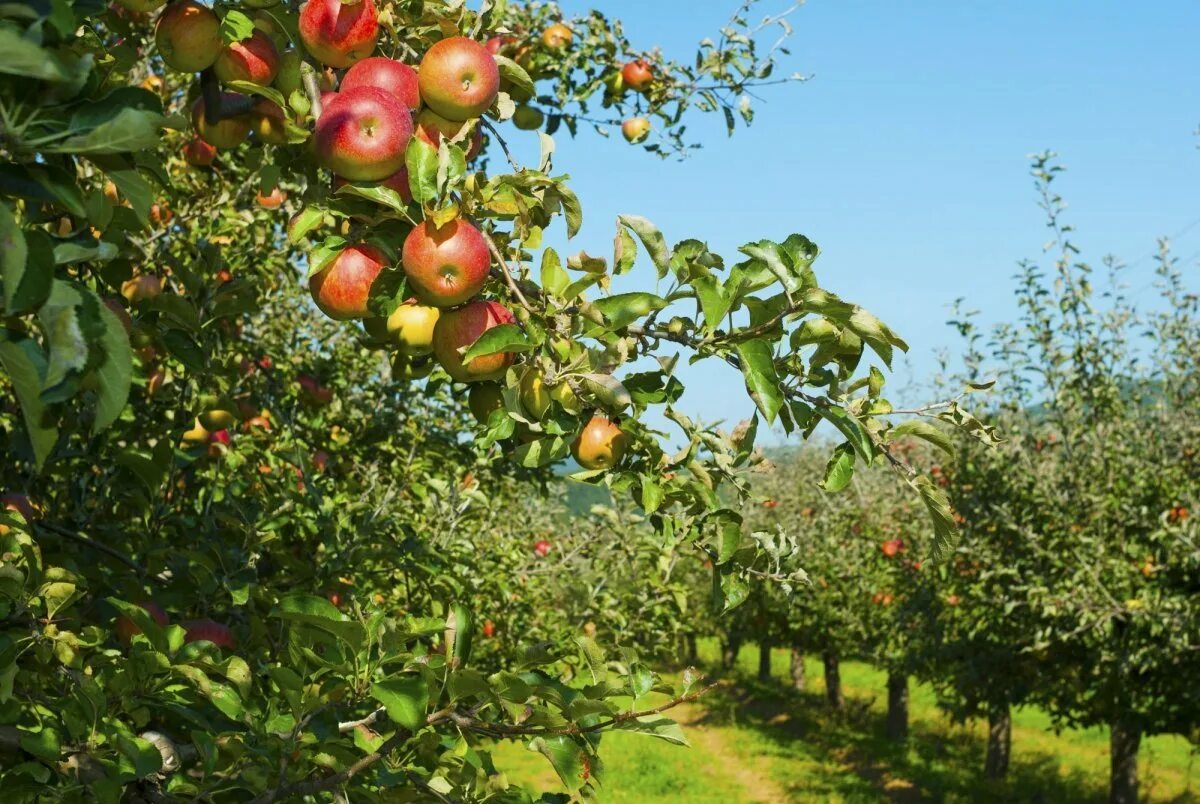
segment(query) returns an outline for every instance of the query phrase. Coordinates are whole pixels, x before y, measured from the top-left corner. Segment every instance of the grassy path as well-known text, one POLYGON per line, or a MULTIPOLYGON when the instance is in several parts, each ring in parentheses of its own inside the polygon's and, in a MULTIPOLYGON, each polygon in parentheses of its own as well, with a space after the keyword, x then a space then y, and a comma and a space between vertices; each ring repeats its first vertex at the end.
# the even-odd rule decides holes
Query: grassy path
MULTIPOLYGON (((1052 732, 1048 717, 1036 710, 1022 710, 1014 714, 1013 759, 1010 778, 1004 786, 988 788, 981 781, 985 732, 983 724, 955 725, 936 708, 931 690, 914 685, 910 694, 911 738, 900 747, 883 738, 883 718, 886 701, 884 674, 868 666, 849 662, 841 669, 849 706, 844 714, 834 715, 823 707, 824 686, 818 662, 808 663, 809 690, 797 694, 783 687, 788 674, 786 651, 772 652, 773 680, 762 684, 752 677, 757 661, 756 647, 747 645, 739 659, 738 671, 730 687, 674 712, 692 746, 687 749, 635 734, 606 735, 600 755, 607 771, 604 802, 765 802, 984 801, 1101 802, 1107 798, 1107 734, 1101 730, 1052 732)), ((1142 742, 1143 800, 1175 804, 1200 803, 1200 767, 1194 768, 1190 745, 1180 737, 1157 737, 1142 742)), ((511 781, 545 790, 562 790, 546 760, 514 743, 497 750, 497 765, 508 772, 511 781)))

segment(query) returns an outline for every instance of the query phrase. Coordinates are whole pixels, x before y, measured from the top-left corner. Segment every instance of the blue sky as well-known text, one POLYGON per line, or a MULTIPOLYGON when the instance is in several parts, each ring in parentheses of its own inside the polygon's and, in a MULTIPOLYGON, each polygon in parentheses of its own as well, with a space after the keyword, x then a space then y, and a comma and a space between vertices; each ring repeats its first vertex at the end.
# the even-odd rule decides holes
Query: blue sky
MULTIPOLYGON (((897 366, 897 385, 927 379, 935 371, 934 351, 955 343, 944 323, 949 302, 962 295, 990 321, 1012 317, 1011 280, 1018 259, 1038 256, 1046 235, 1027 171, 1027 154, 1055 149, 1069 171, 1059 183, 1086 258, 1096 262, 1109 252, 1138 263, 1138 287, 1149 281, 1156 236, 1176 234, 1200 216, 1200 46, 1200 3, 1190 0, 1143 2, 897 2, 857 0, 812 0, 792 17, 796 32, 782 70, 812 75, 808 83, 764 89, 754 125, 727 139, 716 116, 691 122, 707 146, 682 163, 661 161, 634 147, 585 132, 576 141, 560 135, 555 168, 570 173, 585 210, 585 227, 570 248, 609 254, 615 215, 626 212, 644 215, 661 227, 669 242, 698 236, 732 262, 741 243, 802 232, 823 248, 816 267, 822 285, 866 307, 893 326, 912 346, 906 365, 897 366)), ((599 1, 606 12, 623 20, 630 40, 685 59, 726 20, 734 0, 599 1)), ((736 421, 753 410, 732 373, 708 363, 686 370, 685 409, 706 418, 736 421)), ((1177 254, 1192 257, 1186 270, 1197 287, 1200 223, 1177 240, 1177 254)), ((563 2, 567 12, 583 11, 592 3, 563 2)), ((786 3, 767 0, 755 18, 786 3)))

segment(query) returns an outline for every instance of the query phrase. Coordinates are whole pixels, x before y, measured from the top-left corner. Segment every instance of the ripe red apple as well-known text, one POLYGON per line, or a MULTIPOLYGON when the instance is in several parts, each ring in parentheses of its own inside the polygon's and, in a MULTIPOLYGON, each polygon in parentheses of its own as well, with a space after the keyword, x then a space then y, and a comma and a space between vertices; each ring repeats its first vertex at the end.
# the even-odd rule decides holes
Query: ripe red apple
POLYGON ((301 388, 301 391, 306 400, 316 405, 324 405, 328 404, 332 401, 333 395, 332 390, 315 378, 310 375, 303 374, 298 376, 297 381, 301 388))
MULTIPOLYGON (((206 142, 218 149, 232 149, 244 142, 249 134, 251 123, 248 117, 240 115, 215 122, 210 121, 207 115, 203 97, 199 97, 192 106, 192 124, 197 134, 206 142)), ((236 102, 239 96, 232 93, 222 93, 222 106, 227 102, 236 102)))
POLYGON ((890 558, 895 556, 904 550, 904 542, 899 539, 885 540, 880 547, 885 556, 890 558))
POLYGON ((643 92, 648 89, 654 78, 654 74, 649 62, 642 58, 624 65, 621 72, 624 85, 638 92, 643 92))
POLYGON ((580 433, 572 444, 572 453, 578 463, 587 470, 608 469, 618 464, 625 454, 628 444, 628 437, 618 425, 602 414, 596 413, 580 433))
POLYGON ((377 87, 362 86, 339 93, 324 109, 315 127, 314 144, 319 162, 337 175, 352 181, 376 181, 388 178, 404 167, 406 148, 413 134, 413 124, 409 110, 394 95, 377 87))
POLYGON ((426 105, 438 114, 450 120, 462 121, 481 116, 495 101, 499 91, 500 81, 499 71, 493 55, 481 44, 465 37, 452 37, 436 43, 428 50, 421 63, 419 73, 420 93, 426 105))
POLYGON ((327 598, 331 604, 336 607, 340 608, 342 603, 342 599, 340 593, 335 591, 328 593, 327 598))
POLYGON ((198 72, 212 66, 220 54, 224 44, 220 31, 220 21, 211 9, 193 0, 184 0, 171 4, 163 10, 156 25, 155 38, 158 51, 166 64, 177 71, 188 73, 198 72))
POLYGON ((482 630, 484 637, 489 639, 493 637, 495 633, 495 624, 489 619, 484 622, 482 630))
POLYGON ((953 607, 959 605, 961 599, 956 594, 952 594, 946 597, 946 601, 948 605, 953 607))
POLYGON ((239 80, 246 81, 262 86, 270 85, 277 74, 279 67, 279 54, 272 40, 263 31, 255 30, 249 38, 224 47, 212 67, 219 80, 226 83, 239 80))
POLYGON ((339 90, 343 92, 359 86, 373 86, 391 93, 407 107, 414 112, 420 108, 421 100, 417 72, 410 66, 399 61, 383 57, 370 57, 356 63, 346 73, 339 84, 339 90))
POLYGON ((345 68, 371 55, 375 48, 379 27, 374 1, 344 2, 340 0, 308 0, 301 9, 299 21, 300 37, 310 54, 323 63, 333 68, 345 68))
POLYGON ((438 361, 451 377, 458 381, 469 382, 498 379, 515 360, 515 354, 506 352, 475 358, 464 364, 461 351, 469 347, 485 332, 493 327, 514 322, 513 314, 502 305, 493 301, 474 301, 463 306, 443 313, 435 326, 433 336, 433 352, 438 361))
MULTIPOLYGON (((123 644, 128 645, 136 634, 142 633, 142 629, 130 618, 123 615, 116 620, 115 627, 118 638, 123 644)), ((161 607, 152 601, 145 601, 138 605, 160 626, 165 627, 169 622, 169 617, 161 607)))
POLYGON ((207 619, 201 619, 184 623, 186 643, 201 641, 207 641, 221 648, 231 650, 236 649, 236 641, 229 626, 207 619))
POLYGON ((651 122, 645 117, 628 118, 623 122, 621 128, 623 137, 631 144, 637 144, 644 140, 649 134, 652 128, 651 122))
POLYGON ((185 145, 182 152, 185 161, 189 164, 196 167, 207 167, 212 165, 218 150, 198 136, 193 136, 185 145))
POLYGON ((567 26, 561 23, 556 23, 547 27, 542 33, 541 40, 545 47, 552 50, 559 50, 569 46, 573 38, 573 33, 567 26))
POLYGON ((452 307, 467 301, 477 294, 486 282, 490 264, 490 257, 486 241, 478 229, 464 220, 455 219, 438 228, 430 220, 414 228, 406 238, 402 249, 402 264, 411 287, 420 301, 439 307, 452 307))
POLYGON ((309 283, 311 293, 317 305, 326 315, 336 320, 347 320, 366 317, 369 313, 367 306, 372 285, 389 264, 386 255, 375 247, 365 244, 355 244, 345 248, 331 262, 310 278, 309 283))
MULTIPOLYGON (((415 117, 415 135, 435 148, 439 148, 441 139, 452 140, 458 137, 467 123, 449 120, 426 108, 415 117)), ((466 160, 472 160, 482 150, 483 142, 482 131, 478 125, 471 124, 470 140, 457 143, 460 147, 466 147, 466 160)))
POLYGON ((516 37, 503 35, 490 38, 484 46, 491 55, 498 55, 506 49, 517 43, 516 37))
POLYGON ((274 187, 270 193, 265 195, 260 191, 257 195, 256 199, 259 206, 268 209, 276 209, 286 200, 287 194, 278 187, 274 187))
POLYGON ((550 542, 544 539, 536 542, 534 546, 534 552, 539 557, 545 557, 552 551, 552 546, 550 542))

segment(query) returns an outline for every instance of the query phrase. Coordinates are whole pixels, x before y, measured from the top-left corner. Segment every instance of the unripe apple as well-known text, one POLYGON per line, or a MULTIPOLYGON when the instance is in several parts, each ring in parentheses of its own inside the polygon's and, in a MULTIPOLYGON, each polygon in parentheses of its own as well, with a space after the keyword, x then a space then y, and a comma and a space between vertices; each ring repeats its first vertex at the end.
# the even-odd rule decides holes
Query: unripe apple
POLYGON ((220 54, 224 44, 220 31, 220 21, 211 9, 193 0, 182 0, 171 4, 160 14, 155 31, 155 40, 160 55, 168 66, 180 72, 195 73, 212 66, 220 54))
POLYGON ((198 136, 193 136, 185 145, 182 151, 183 157, 188 164, 198 167, 207 167, 212 165, 217 153, 216 148, 198 136))
POLYGON ((121 295, 132 304, 157 297, 162 294, 163 282, 161 277, 148 274, 141 274, 124 282, 121 287, 121 295))
POLYGON ((208 641, 220 648, 231 650, 236 649, 236 641, 229 626, 216 622, 210 619, 202 619, 184 623, 186 643, 201 641, 208 641))
POLYGON ((621 125, 622 134, 627 141, 632 144, 637 144, 643 141, 650 133, 652 126, 650 120, 644 117, 628 118, 621 125))
POLYGON ((399 61, 383 57, 370 57, 356 63, 346 72, 339 85, 339 91, 344 92, 359 86, 372 86, 386 91, 392 94, 414 113, 421 107, 421 99, 417 72, 410 66, 399 61))
POLYGON ((556 23, 547 27, 543 32, 541 36, 541 40, 544 46, 551 50, 560 50, 569 46, 573 38, 573 33, 567 26, 561 23, 556 23))
POLYGON ((489 329, 499 325, 513 323, 515 319, 510 311, 502 305, 493 301, 475 301, 455 309, 443 312, 435 326, 433 338, 433 351, 439 363, 453 379, 464 382, 473 382, 499 379, 515 359, 515 354, 506 352, 483 356, 464 362, 461 354, 489 329))
POLYGON ((471 125, 471 131, 469 142, 461 141, 455 144, 466 149, 465 158, 471 161, 482 149, 483 142, 482 131, 478 125, 449 120, 426 108, 415 117, 415 136, 426 142, 436 149, 440 147, 441 138, 451 141, 460 134, 464 126, 471 125))
POLYGON ((521 130, 537 130, 543 125, 545 117, 543 112, 539 109, 535 107, 523 104, 517 107, 512 118, 515 127, 521 130))
MULTIPOLYGON (((192 109, 192 124, 198 135, 206 142, 218 149, 232 149, 244 142, 249 134, 251 122, 248 116, 240 115, 224 119, 219 122, 211 122, 207 116, 204 99, 200 97, 194 103, 192 109)), ((240 96, 232 93, 223 93, 221 97, 223 106, 227 103, 239 102, 240 96)))
POLYGON ((282 53, 279 60, 279 66, 274 81, 274 85, 284 95, 285 101, 292 92, 303 91, 303 86, 301 66, 303 62, 303 55, 295 49, 289 49, 282 53))
POLYGON ((310 291, 317 305, 326 315, 336 320, 347 320, 366 317, 369 313, 368 302, 372 286, 388 263, 386 255, 375 247, 365 244, 354 244, 346 247, 327 265, 309 279, 310 291))
POLYGON ((278 4, 281 0, 240 0, 240 5, 254 9, 263 9, 270 8, 278 4))
MULTIPOLYGON (((142 633, 142 629, 129 617, 123 615, 116 620, 115 627, 118 638, 122 644, 128 645, 135 635, 142 633)), ((160 626, 165 627, 169 622, 169 618, 165 611, 157 604, 151 601, 145 601, 138 605, 160 626)))
POLYGON ((313 142, 318 161, 337 175, 352 181, 376 181, 388 178, 404 167, 406 148, 413 134, 413 124, 409 111, 394 95, 377 87, 361 86, 340 93, 324 108, 315 128, 313 142))
POLYGON ((482 424, 487 423, 493 411, 502 409, 504 405, 501 385, 494 382, 480 382, 472 385, 468 394, 468 406, 471 412, 478 422, 482 424))
POLYGON ((573 456, 582 467, 589 470, 608 469, 617 465, 625 454, 628 444, 628 438, 619 426, 602 414, 596 413, 573 442, 571 448, 573 456))
POLYGON ((371 55, 375 48, 379 27, 374 0, 361 0, 357 2, 343 2, 339 0, 308 0, 301 9, 299 21, 300 37, 309 53, 324 64, 336 68, 345 68, 371 55))
POLYGON ((544 374, 540 368, 530 368, 525 371, 521 378, 519 392, 519 399, 523 408, 535 419, 541 419, 549 408, 551 403, 549 390, 544 381, 544 374))
POLYGON ((380 340, 386 340, 398 346, 401 353, 410 357, 429 354, 432 350, 433 329, 442 312, 436 307, 418 304, 415 299, 410 299, 397 307, 386 319, 379 318, 363 321, 367 331, 380 340))
POLYGON ((424 357, 415 358, 398 352, 393 358, 391 366, 393 380, 397 382, 407 382, 422 379, 429 376, 435 366, 435 362, 432 358, 424 357))
POLYGON ((654 74, 649 62, 643 59, 624 64, 621 72, 623 84, 638 92, 645 92, 651 84, 654 78, 654 74))
POLYGON ((250 38, 224 46, 213 66, 214 72, 220 81, 227 83, 234 81, 246 81, 262 86, 268 86, 275 78, 279 69, 279 54, 270 37, 256 29, 250 38))
POLYGON ((450 120, 463 121, 480 116, 490 108, 498 96, 500 80, 498 67, 492 54, 481 44, 465 37, 452 37, 437 42, 428 50, 421 63, 419 73, 420 94, 426 105, 439 115, 450 120))
POLYGON ((402 264, 410 285, 419 300, 438 307, 453 307, 469 300, 481 290, 487 279, 490 265, 490 256, 486 241, 478 229, 464 220, 454 219, 439 228, 430 220, 414 228, 406 238, 402 250, 402 264))

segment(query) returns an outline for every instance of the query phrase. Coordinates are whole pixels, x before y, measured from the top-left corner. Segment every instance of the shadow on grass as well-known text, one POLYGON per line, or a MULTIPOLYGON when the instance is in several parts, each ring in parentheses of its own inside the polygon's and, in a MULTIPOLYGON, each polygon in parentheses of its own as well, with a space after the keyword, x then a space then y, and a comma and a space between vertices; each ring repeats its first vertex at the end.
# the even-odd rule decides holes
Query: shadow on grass
POLYGON ((694 723, 755 729, 782 755, 802 751, 817 759, 834 760, 812 763, 804 780, 789 784, 789 794, 802 801, 835 798, 851 801, 970 801, 1051 803, 1094 802, 1107 800, 1106 780, 1078 771, 1065 772, 1056 756, 1046 754, 1014 756, 1007 781, 993 784, 981 778, 986 742, 968 729, 921 720, 911 722, 909 739, 901 745, 884 737, 884 715, 871 710, 872 700, 848 696, 843 712, 828 709, 822 690, 797 692, 776 681, 763 682, 741 673, 725 674, 736 684, 718 688, 705 697, 704 712, 694 723))

